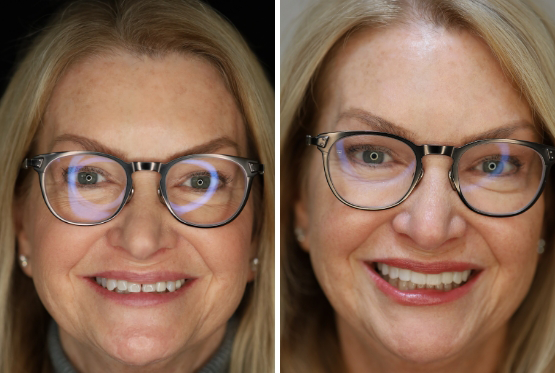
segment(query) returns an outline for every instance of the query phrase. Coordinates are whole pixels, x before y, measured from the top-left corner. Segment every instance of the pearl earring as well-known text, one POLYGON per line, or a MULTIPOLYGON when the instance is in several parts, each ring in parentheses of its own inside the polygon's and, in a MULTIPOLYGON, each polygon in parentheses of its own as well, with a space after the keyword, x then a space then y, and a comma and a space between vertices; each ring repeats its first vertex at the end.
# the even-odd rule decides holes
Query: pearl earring
POLYGON ((24 268, 28 266, 28 260, 26 256, 22 255, 20 255, 19 258, 20 262, 22 267, 24 268))
POLYGON ((257 271, 259 262, 259 259, 258 258, 254 258, 253 260, 252 258, 251 265, 251 270, 253 271, 257 271))
POLYGON ((545 245, 546 243, 544 239, 540 239, 538 242, 537 252, 540 254, 543 254, 545 250, 545 245))
POLYGON ((297 241, 301 242, 304 241, 305 237, 304 232, 300 227, 296 227, 294 231, 295 236, 297 240, 297 241))

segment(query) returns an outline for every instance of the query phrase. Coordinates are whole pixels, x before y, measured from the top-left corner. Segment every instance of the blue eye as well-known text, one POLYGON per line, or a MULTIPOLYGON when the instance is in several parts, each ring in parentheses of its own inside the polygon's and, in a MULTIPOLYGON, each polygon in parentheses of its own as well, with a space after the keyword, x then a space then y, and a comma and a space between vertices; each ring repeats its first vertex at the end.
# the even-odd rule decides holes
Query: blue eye
POLYGON ((510 162, 505 160, 487 160, 479 164, 476 168, 485 173, 491 175, 502 175, 511 173, 516 170, 516 166, 510 162))

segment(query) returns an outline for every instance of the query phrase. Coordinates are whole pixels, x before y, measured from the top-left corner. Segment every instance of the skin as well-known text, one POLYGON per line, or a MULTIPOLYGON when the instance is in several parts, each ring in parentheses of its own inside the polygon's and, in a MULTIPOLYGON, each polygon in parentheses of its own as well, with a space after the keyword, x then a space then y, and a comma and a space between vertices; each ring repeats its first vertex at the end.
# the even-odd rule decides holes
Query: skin
MULTIPOLYGON (((297 225, 304 230, 303 249, 309 252, 313 268, 320 284, 335 311, 340 344, 349 372, 493 372, 497 368, 504 350, 508 322, 529 290, 538 260, 536 249, 541 233, 545 203, 542 196, 528 212, 509 218, 493 218, 480 215, 467 208, 450 185, 448 174, 452 161, 449 157, 434 155, 423 157, 424 177, 406 201, 393 209, 370 212, 350 208, 335 198, 326 182, 320 152, 313 149, 306 189, 295 206, 297 225), (408 306, 397 303, 383 293, 369 276, 365 263, 378 258, 401 258, 427 263, 445 261, 469 262, 484 270, 470 292, 456 301, 434 306, 408 306)), ((443 29, 420 22, 377 30, 363 30, 352 35, 335 51, 335 56, 328 64, 319 87, 319 113, 315 133, 349 130, 379 130, 372 124, 343 114, 355 110, 364 110, 389 121, 410 134, 415 144, 436 144, 461 146, 476 136, 489 138, 488 131, 517 127, 501 137, 532 141, 541 141, 533 126, 531 110, 505 76, 487 46, 478 38, 465 31, 443 29)))
MULTIPOLYGON (((50 213, 41 196, 37 175, 33 172, 32 186, 19 218, 18 240, 20 253, 27 256, 30 264, 23 270, 32 278, 42 302, 59 325, 62 347, 79 372, 192 372, 205 364, 223 339, 226 323, 235 311, 252 276, 248 261, 255 255, 251 247, 253 207, 249 201, 241 214, 230 224, 212 229, 191 228, 176 220, 158 198, 157 191, 160 175, 152 172, 133 173, 135 195, 115 219, 105 224, 89 227, 73 226, 60 221, 50 213), (97 294, 82 278, 108 269, 137 272, 174 271, 197 277, 185 294, 161 305, 146 307, 132 307, 117 304, 97 294)), ((123 53, 87 59, 70 68, 55 88, 44 119, 44 126, 38 137, 38 154, 54 151, 90 150, 75 141, 54 141, 61 136, 70 134, 93 140, 123 155, 126 161, 150 161, 167 162, 178 154, 225 136, 237 146, 226 144, 207 150, 211 153, 245 156, 247 152, 245 125, 238 109, 219 72, 205 60, 194 56, 172 54, 159 58, 136 57, 123 53)))

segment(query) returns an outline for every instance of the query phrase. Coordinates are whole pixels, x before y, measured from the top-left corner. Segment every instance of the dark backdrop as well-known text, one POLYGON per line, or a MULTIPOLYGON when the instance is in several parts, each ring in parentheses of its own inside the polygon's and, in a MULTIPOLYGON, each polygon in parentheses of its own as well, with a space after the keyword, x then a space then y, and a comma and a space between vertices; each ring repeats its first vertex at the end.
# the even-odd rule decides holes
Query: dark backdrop
MULTIPOLYGON (((3 8, 0 12, 0 91, 2 95, 13 72, 18 52, 22 45, 28 44, 28 36, 42 28, 50 16, 59 6, 68 1, 64 0, 12 0, 3 4, 3 8)), ((204 0, 230 20, 242 34, 258 57, 267 74, 271 84, 274 85, 274 57, 275 3, 271 0, 204 0)))

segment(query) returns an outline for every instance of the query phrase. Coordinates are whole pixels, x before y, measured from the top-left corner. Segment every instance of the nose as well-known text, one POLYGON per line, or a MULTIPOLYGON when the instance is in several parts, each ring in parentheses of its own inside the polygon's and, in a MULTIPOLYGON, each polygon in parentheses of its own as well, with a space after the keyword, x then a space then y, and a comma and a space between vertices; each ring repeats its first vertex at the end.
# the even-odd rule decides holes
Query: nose
POLYGON ((173 217, 167 209, 161 202, 157 190, 159 183, 159 174, 152 172, 133 173, 134 194, 117 217, 112 221, 113 225, 108 234, 108 238, 111 245, 124 250, 136 260, 146 260, 152 258, 158 253, 175 246, 177 239, 173 231, 169 226, 173 217))
POLYGON ((448 249, 446 243, 463 236, 466 229, 466 221, 461 214, 465 207, 452 187, 448 174, 452 161, 450 157, 435 155, 430 155, 423 158, 423 166, 425 173, 417 186, 410 196, 399 207, 399 211, 393 220, 393 229, 409 240, 409 245, 424 251, 436 251, 442 249, 448 249))

